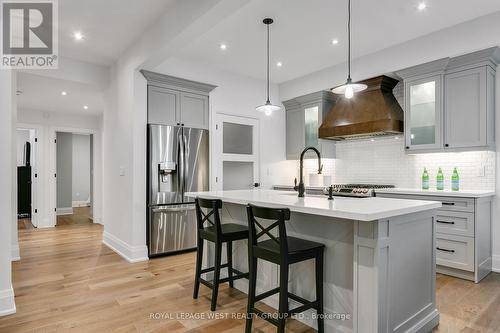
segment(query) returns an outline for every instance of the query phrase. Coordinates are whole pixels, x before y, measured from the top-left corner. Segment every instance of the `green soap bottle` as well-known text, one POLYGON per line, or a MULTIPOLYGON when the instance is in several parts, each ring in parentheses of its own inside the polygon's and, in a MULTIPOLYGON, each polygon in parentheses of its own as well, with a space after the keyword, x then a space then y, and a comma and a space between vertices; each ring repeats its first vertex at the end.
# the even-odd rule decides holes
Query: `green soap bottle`
POLYGON ((453 170, 453 173, 451 179, 452 187, 452 191, 459 191, 459 176, 456 166, 453 170))
POLYGON ((444 190, 444 176, 441 167, 439 167, 436 180, 436 189, 439 190, 444 190))
POLYGON ((424 190, 428 190, 429 188, 429 175, 427 170, 424 166, 424 170, 422 176, 422 189, 424 190))

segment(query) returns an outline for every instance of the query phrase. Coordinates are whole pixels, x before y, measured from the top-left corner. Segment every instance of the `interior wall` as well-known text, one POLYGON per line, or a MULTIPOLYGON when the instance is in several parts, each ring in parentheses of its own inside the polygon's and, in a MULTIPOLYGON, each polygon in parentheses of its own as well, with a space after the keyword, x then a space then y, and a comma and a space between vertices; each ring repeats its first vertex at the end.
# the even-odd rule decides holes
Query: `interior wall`
POLYGON ((80 206, 84 206, 90 202, 90 188, 91 190, 90 181, 91 181, 90 176, 91 171, 90 158, 91 149, 90 148, 90 135, 82 134, 72 134, 72 191, 71 198, 73 207, 80 206))
POLYGON ((95 148, 93 152, 93 156, 95 164, 93 182, 95 199, 94 208, 93 223, 103 223, 102 214, 102 165, 103 161, 102 140, 102 116, 86 115, 81 115, 20 109, 22 110, 18 110, 17 122, 28 128, 37 128, 38 134, 37 151, 39 158, 37 172, 39 176, 37 189, 38 201, 38 228, 53 227, 55 220, 54 209, 57 203, 52 201, 53 194, 54 183, 54 179, 53 175, 56 170, 56 161, 51 159, 51 154, 55 154, 54 133, 56 129, 74 132, 75 133, 94 132, 94 136, 95 148))
POLYGON ((0 316, 15 313, 16 310, 12 285, 11 270, 11 263, 13 240, 15 238, 17 244, 17 227, 14 233, 14 227, 17 223, 16 212, 17 214, 16 200, 17 190, 15 173, 16 165, 15 120, 15 92, 16 88, 15 79, 15 73, 10 70, 0 70, 0 157, 0 197, 0 316))
POLYGON ((56 171, 57 175, 56 202, 58 211, 64 210, 64 213, 72 213, 73 173, 73 136, 71 133, 57 132, 56 137, 57 142, 56 145, 56 171))

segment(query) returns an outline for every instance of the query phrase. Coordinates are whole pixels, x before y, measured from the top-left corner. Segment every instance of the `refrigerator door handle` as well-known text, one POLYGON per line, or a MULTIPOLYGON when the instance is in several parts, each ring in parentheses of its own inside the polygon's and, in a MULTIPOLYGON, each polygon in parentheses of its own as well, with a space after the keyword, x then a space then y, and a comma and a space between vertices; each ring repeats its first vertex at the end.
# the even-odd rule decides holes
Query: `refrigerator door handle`
POLYGON ((184 194, 184 189, 185 167, 185 149, 184 138, 183 134, 180 134, 178 138, 179 146, 179 154, 178 161, 179 165, 178 170, 178 181, 181 198, 183 198, 184 194))
POLYGON ((184 201, 184 196, 186 192, 187 186, 186 182, 188 177, 189 168, 188 163, 187 157, 189 154, 189 146, 187 142, 187 137, 183 133, 182 138, 182 139, 184 147, 184 152, 183 167, 184 165, 183 172, 183 176, 182 193, 182 197, 184 201))

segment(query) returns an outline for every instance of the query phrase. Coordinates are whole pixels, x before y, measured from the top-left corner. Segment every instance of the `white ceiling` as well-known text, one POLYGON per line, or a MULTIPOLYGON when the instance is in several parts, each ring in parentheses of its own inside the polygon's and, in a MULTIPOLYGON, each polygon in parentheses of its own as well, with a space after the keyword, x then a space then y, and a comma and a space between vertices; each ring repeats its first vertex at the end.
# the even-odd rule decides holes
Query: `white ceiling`
MULTIPOLYGON (((290 80, 335 64, 345 62, 347 53, 346 42, 346 20, 347 0, 253 0, 235 14, 220 22, 219 24, 183 49, 179 50, 175 56, 182 59, 199 62, 256 78, 265 78, 265 27, 262 23, 262 19, 268 16, 274 18, 275 22, 271 27, 272 81, 279 83, 290 80), (227 43, 227 51, 221 51, 219 47, 220 43, 227 43), (338 38, 339 44, 335 46, 331 45, 332 38, 338 38), (283 67, 276 68, 276 61, 283 61, 283 67)), ((386 0, 353 0, 352 38, 353 57, 363 56, 402 42, 500 10, 500 0, 459 1, 455 0, 426 0, 428 7, 423 13, 417 10, 418 1, 386 0)))
POLYGON ((109 65, 120 56, 120 54, 145 32, 145 30, 159 18, 173 1, 169 0, 60 0, 59 4, 59 54, 62 56, 96 64, 109 65), (85 37, 84 41, 75 41, 72 34, 76 31, 81 31, 85 37))
POLYGON ((103 94, 102 89, 91 85, 83 84, 65 80, 30 74, 20 72, 17 76, 17 88, 23 92, 17 96, 17 108, 51 112, 62 112, 67 113, 96 115, 102 113, 104 108, 103 94), (66 97, 61 95, 61 91, 67 91, 66 97), (88 110, 84 110, 83 105, 88 105, 88 110))

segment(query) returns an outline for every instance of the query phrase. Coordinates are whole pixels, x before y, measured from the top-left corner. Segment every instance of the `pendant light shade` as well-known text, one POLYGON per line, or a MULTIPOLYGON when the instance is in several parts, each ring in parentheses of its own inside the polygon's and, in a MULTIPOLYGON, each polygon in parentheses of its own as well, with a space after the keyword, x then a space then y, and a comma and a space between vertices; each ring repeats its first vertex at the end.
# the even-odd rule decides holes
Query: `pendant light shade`
POLYGON ((270 26, 273 22, 273 19, 269 18, 264 18, 263 22, 267 27, 267 65, 266 88, 267 98, 266 103, 255 108, 258 112, 263 112, 267 115, 271 115, 272 112, 280 110, 280 107, 271 103, 269 98, 270 92, 270 26))
POLYGON ((331 91, 336 94, 342 94, 349 99, 353 97, 355 92, 356 93, 367 89, 367 85, 359 83, 353 83, 351 77, 351 18, 351 0, 348 0, 348 57, 347 61, 348 65, 348 74, 346 82, 344 85, 333 88, 331 91))

